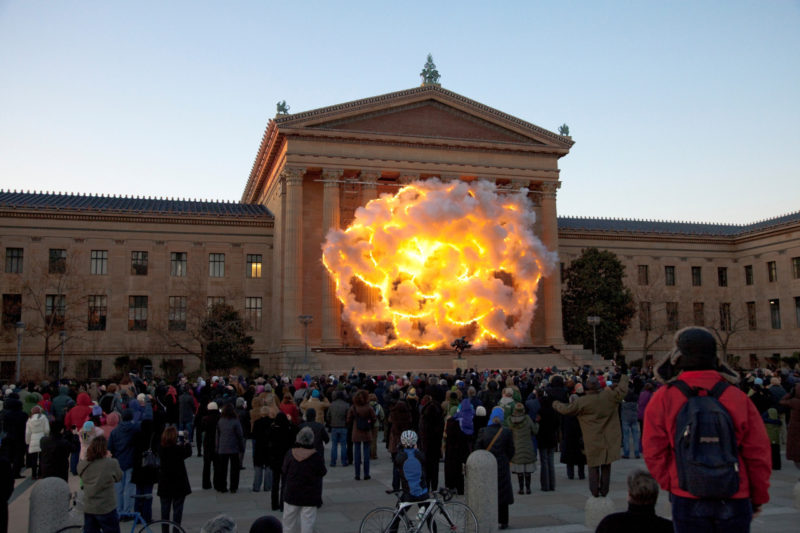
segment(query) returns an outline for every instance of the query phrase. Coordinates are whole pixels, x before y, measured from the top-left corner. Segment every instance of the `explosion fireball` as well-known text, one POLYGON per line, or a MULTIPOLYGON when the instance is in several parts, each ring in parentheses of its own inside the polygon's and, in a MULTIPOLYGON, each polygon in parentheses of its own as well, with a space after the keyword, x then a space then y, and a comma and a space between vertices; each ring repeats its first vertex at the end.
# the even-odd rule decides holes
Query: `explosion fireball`
POLYGON ((353 222, 344 230, 330 229, 323 245, 323 262, 335 282, 337 298, 343 303, 343 318, 351 324, 362 342, 375 350, 405 346, 426 350, 448 346, 454 338, 464 335, 476 347, 484 346, 491 339, 503 344, 521 345, 526 343, 536 301, 535 293, 540 278, 553 270, 557 260, 556 254, 547 250, 533 232, 535 215, 526 190, 511 194, 499 194, 494 183, 479 181, 468 183, 460 181, 443 182, 433 179, 403 186, 394 196, 386 194, 356 210, 353 222))

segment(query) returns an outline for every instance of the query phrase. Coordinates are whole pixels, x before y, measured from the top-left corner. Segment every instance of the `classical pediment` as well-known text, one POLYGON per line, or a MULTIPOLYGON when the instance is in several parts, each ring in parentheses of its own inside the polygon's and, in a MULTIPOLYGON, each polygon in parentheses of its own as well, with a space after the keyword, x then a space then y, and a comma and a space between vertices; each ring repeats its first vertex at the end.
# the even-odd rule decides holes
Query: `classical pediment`
POLYGON ((437 86, 426 86, 290 115, 280 116, 275 119, 279 130, 297 133, 301 130, 312 132, 348 132, 381 136, 399 136, 495 143, 508 143, 567 149, 572 145, 571 139, 554 133, 437 86))

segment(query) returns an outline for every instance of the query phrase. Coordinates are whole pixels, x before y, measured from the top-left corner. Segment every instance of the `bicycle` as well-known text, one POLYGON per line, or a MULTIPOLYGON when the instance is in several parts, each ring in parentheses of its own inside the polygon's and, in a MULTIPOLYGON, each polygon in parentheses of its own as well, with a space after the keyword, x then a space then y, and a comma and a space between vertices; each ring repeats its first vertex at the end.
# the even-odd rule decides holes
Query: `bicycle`
MULTIPOLYGON (((131 513, 124 513, 120 514, 120 520, 127 519, 132 519, 133 523, 131 524, 130 533, 186 533, 186 531, 178 524, 169 520, 157 520, 147 523, 139 512, 133 512, 131 513), (142 526, 137 530, 137 526, 142 526)), ((55 533, 75 533, 83 531, 83 526, 74 525, 60 529, 55 533)), ((120 529, 123 530, 122 526, 120 529)))
POLYGON ((379 507, 366 514, 361 523, 358 533, 442 533, 446 532, 465 533, 478 533, 478 521, 473 511, 463 502, 451 501, 453 494, 449 489, 443 488, 436 492, 432 493, 430 498, 416 502, 405 502, 400 500, 402 491, 392 491, 398 500, 394 509, 389 507, 379 507), (409 516, 408 509, 415 505, 420 505, 420 511, 415 518, 409 516))

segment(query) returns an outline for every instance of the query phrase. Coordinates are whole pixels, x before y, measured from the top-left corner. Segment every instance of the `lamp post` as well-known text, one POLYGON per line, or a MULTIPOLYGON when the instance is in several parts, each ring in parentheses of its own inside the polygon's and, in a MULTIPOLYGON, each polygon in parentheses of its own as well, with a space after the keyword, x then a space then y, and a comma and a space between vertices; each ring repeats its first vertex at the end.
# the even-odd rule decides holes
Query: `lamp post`
POLYGON ((298 318, 300 322, 304 327, 304 343, 305 347, 304 356, 304 365, 307 365, 308 355, 308 326, 312 323, 313 319, 313 315, 299 315, 298 318))
POLYGON ((587 316, 587 323, 592 326, 593 330, 593 359, 597 359, 597 351, 596 332, 596 328, 601 322, 601 317, 595 315, 587 316))
POLYGON ((17 344, 17 351, 16 374, 16 383, 19 383, 21 378, 21 351, 22 337, 25 330, 25 326, 24 322, 16 322, 17 344))
POLYGON ((60 383, 63 378, 64 358, 65 343, 66 337, 66 331, 61 330, 59 335, 60 335, 61 344, 59 366, 59 372, 58 379, 60 383))

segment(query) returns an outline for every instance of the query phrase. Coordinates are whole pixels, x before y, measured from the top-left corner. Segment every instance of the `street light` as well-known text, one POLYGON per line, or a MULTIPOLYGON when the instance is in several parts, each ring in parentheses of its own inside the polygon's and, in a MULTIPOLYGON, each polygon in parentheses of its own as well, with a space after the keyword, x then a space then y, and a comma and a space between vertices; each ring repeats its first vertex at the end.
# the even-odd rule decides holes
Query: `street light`
POLYGON ((601 317, 594 315, 587 317, 587 323, 593 327, 593 359, 597 359, 597 351, 596 332, 596 328, 601 322, 601 317))
POLYGON ((20 384, 21 374, 21 349, 22 337, 25 330, 25 326, 24 322, 16 322, 17 344, 17 351, 16 374, 16 382, 20 384))
POLYGON ((308 326, 312 323, 313 319, 313 315, 299 315, 298 318, 300 322, 304 327, 305 348, 304 357, 304 365, 307 365, 308 355, 308 326))
POLYGON ((59 367, 59 372, 58 379, 60 383, 63 378, 64 358, 64 354, 66 335, 66 331, 61 330, 59 336, 60 334, 61 345, 59 367))

